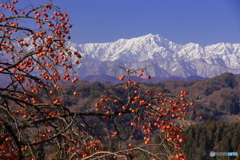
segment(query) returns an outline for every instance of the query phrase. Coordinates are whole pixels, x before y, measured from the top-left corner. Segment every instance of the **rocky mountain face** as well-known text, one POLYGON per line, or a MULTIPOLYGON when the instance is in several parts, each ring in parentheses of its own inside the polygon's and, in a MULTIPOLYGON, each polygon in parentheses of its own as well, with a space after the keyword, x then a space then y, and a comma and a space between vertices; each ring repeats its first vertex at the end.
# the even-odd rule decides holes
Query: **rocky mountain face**
POLYGON ((184 45, 176 44, 157 34, 157 35, 149 34, 141 37, 129 39, 120 39, 114 42, 106 43, 91 43, 76 45, 78 44, 71 43, 73 49, 79 51, 83 57, 81 64, 76 68, 80 77, 85 77, 91 75, 101 75, 118 76, 122 74, 123 70, 117 67, 120 66, 133 69, 147 68, 145 74, 149 74, 153 77, 167 78, 173 76, 185 78, 192 76, 197 76, 207 78, 213 77, 221 74, 225 72, 229 72, 235 74, 240 74, 240 44, 220 43, 203 47, 198 44, 190 43, 184 45))

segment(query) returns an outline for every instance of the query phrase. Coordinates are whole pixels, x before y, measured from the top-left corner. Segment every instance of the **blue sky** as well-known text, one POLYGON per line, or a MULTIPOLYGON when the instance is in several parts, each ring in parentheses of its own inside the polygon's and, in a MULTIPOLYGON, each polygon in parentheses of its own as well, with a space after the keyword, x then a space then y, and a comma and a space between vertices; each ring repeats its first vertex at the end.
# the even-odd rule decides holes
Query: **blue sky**
POLYGON ((71 18, 71 22, 74 26, 72 30, 72 42, 79 43, 96 43, 117 41, 117 39, 123 38, 130 39, 128 38, 138 37, 149 33, 158 34, 176 43, 183 44, 191 42, 198 43, 203 46, 214 44, 219 42, 240 43, 240 0, 53 0, 53 2, 69 12, 71 18))

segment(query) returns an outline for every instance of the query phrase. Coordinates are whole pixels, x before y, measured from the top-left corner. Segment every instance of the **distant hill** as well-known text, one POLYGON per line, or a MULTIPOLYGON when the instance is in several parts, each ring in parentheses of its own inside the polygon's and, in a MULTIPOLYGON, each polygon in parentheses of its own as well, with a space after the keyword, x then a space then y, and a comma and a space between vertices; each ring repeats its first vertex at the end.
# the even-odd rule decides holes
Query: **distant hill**
MULTIPOLYGON (((150 83, 148 82, 154 83, 167 81, 174 80, 178 80, 193 81, 207 79, 202 77, 196 76, 190 76, 186 78, 182 78, 177 76, 163 77, 152 77, 150 80, 142 78, 139 78, 135 76, 131 76, 131 79, 135 81, 143 82, 150 83)), ((82 77, 79 78, 82 80, 84 80, 90 82, 103 82, 116 83, 120 83, 121 81, 116 77, 103 74, 99 74, 97 75, 89 75, 82 77)))
MULTIPOLYGON (((153 90, 158 90, 162 92, 171 93, 178 96, 179 91, 184 90, 188 92, 188 97, 195 102, 195 106, 199 114, 203 115, 206 119, 225 120, 229 121, 229 119, 225 119, 223 115, 235 115, 240 114, 240 76, 236 76, 230 73, 225 73, 218 76, 208 79, 192 81, 182 80, 169 80, 162 82, 152 83, 154 82, 148 83, 144 82, 142 79, 135 77, 137 81, 140 80, 141 84, 145 89, 153 90)), ((117 95, 123 98, 125 96, 119 87, 124 87, 124 83, 117 83, 113 84, 107 83, 79 81, 78 83, 74 85, 71 83, 66 83, 62 86, 67 93, 71 93, 73 89, 78 91, 79 95, 78 99, 72 98, 69 94, 69 101, 67 101, 68 105, 75 109, 80 108, 84 106, 88 106, 91 108, 93 102, 102 95, 102 91, 107 88, 109 89, 113 88, 117 95)), ((87 77, 89 81, 95 81, 100 79, 104 81, 112 78, 115 81, 116 78, 110 77, 103 75, 98 76, 100 77, 91 76, 87 77)), ((185 117, 190 120, 193 120, 197 117, 190 114, 185 117)))

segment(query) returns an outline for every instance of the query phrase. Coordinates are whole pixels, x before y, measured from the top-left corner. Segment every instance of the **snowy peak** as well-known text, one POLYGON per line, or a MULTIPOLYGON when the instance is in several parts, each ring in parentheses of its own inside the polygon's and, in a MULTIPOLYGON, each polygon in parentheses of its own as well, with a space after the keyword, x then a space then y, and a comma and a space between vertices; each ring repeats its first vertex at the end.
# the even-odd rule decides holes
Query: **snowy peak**
POLYGON ((194 43, 188 43, 183 45, 177 44, 159 35, 148 34, 140 37, 128 39, 120 39, 114 42, 104 43, 91 43, 76 45, 78 44, 72 44, 74 50, 78 50, 81 54, 83 56, 82 63, 78 66, 79 74, 85 76, 103 74, 111 76, 113 75, 122 74, 120 70, 113 73, 108 69, 120 66, 135 69, 143 68, 151 66, 147 74, 149 74, 153 77, 159 77, 166 78, 172 76, 177 76, 185 78, 190 76, 211 77, 219 75, 225 72, 228 72, 236 74, 240 74, 240 44, 221 43, 210 45, 203 47, 201 45, 194 43))
POLYGON ((169 42, 166 38, 163 37, 158 34, 156 35, 149 34, 147 35, 142 37, 145 37, 145 41, 146 43, 148 40, 149 44, 151 43, 154 43, 158 45, 159 46, 165 47, 168 46, 169 42))
POLYGON ((159 35, 148 34, 148 35, 130 39, 120 39, 114 42, 108 43, 95 43, 81 44, 77 46, 78 49, 82 54, 84 58, 84 61, 111 61, 134 62, 138 62, 150 60, 162 60, 179 61, 183 61, 187 62, 195 60, 199 60, 207 62, 209 64, 219 64, 220 61, 225 61, 220 64, 224 64, 228 67, 232 68, 239 68, 238 63, 238 58, 240 55, 240 44, 220 43, 203 47, 198 44, 194 43, 188 43, 184 45, 181 45, 174 43, 159 35), (213 60, 218 58, 218 60, 213 60), (219 59, 223 59, 219 61, 219 59))
POLYGON ((114 42, 108 43, 95 43, 81 44, 78 46, 78 50, 82 53, 83 57, 87 60, 94 61, 114 61, 119 60, 117 61, 131 62, 144 61, 150 59, 160 59, 169 58, 169 54, 170 54, 179 50, 180 45, 178 45, 157 34, 158 35, 147 34, 149 35, 142 36, 137 38, 127 39, 120 39, 114 42))

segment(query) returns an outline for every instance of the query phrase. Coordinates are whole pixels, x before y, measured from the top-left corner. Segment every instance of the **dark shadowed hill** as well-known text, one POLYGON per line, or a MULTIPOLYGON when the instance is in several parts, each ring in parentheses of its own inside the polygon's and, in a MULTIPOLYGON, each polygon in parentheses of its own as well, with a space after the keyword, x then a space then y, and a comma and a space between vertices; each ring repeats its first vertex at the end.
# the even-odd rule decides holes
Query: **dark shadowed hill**
MULTIPOLYGON (((199 112, 201 114, 207 119, 211 119, 220 120, 218 119, 226 120, 223 115, 236 115, 240 114, 240 107, 239 103, 240 97, 240 76, 236 76, 230 73, 223 73, 225 74, 208 79, 200 80, 196 81, 176 80, 171 80, 163 82, 149 83, 141 82, 141 84, 144 88, 154 90, 159 90, 163 92, 170 93, 178 95, 179 91, 184 90, 188 92, 188 96, 195 102, 195 106, 199 112)), ((68 93, 68 101, 66 101, 66 104, 77 110, 83 107, 91 108, 93 102, 102 95, 102 91, 107 88, 113 88, 124 87, 124 83, 120 83, 114 84, 107 83, 93 82, 80 81, 74 85, 71 83, 65 83, 63 87, 65 88, 66 93, 68 93), (72 96, 70 96, 73 90, 75 90, 76 88, 79 93, 79 97, 77 99, 72 96)), ((192 115, 187 115, 186 118, 193 120, 197 118, 192 115)), ((121 91, 117 89, 116 92, 120 97, 124 96, 121 91)), ((89 77, 89 79, 94 80, 94 77, 89 77)), ((142 80, 136 77, 135 81, 136 80, 142 80)), ((233 121, 237 120, 236 118, 232 118, 233 121)), ((108 75, 105 79, 109 79, 108 75)), ((104 81, 104 75, 103 78, 104 81)))

